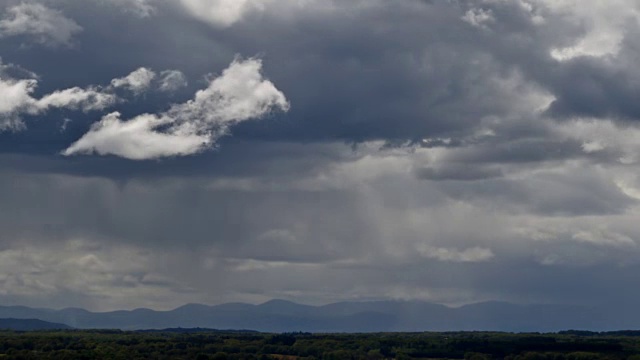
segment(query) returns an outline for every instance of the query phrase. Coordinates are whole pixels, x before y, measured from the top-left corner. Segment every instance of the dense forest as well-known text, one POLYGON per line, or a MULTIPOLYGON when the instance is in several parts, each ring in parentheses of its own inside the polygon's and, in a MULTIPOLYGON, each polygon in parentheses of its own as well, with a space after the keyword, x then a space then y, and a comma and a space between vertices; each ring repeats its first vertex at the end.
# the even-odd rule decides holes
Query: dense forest
POLYGON ((253 332, 225 332, 202 330, 175 329, 163 331, 133 332, 113 331, 78 331, 74 330, 21 332, 11 331, 0 332, 0 359, 237 359, 275 359, 282 360, 305 359, 465 359, 472 360, 495 359, 524 360, 570 360, 623 359, 640 360, 640 332, 629 331, 602 333, 570 331, 553 334, 523 334, 476 332, 346 334, 319 334, 299 333, 269 334, 253 332))

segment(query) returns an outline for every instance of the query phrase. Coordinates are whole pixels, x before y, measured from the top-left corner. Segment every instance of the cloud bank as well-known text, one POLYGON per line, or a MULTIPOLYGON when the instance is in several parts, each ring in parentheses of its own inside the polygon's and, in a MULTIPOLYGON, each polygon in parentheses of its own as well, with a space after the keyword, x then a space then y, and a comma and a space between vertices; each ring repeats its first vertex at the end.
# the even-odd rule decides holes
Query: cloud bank
MULTIPOLYGON (((315 1, 259 0, 236 1, 96 0, 84 2, 31 0, 83 28, 55 39, 34 30, 0 37, 0 122, 6 131, 0 132, 0 268, 0 302, 41 306, 88 306, 95 309, 179 306, 186 302, 264 301, 277 297, 318 304, 343 300, 415 299, 457 304, 486 300, 575 304, 638 303, 640 290, 632 285, 640 266, 638 217, 640 213, 640 142, 638 4, 620 0, 315 1), (128 253, 132 266, 121 263, 128 253)), ((18 0, 10 0, 0 7, 0 21, 17 26, 18 0)), ((52 34, 65 34, 65 21, 55 22, 52 34)), ((22 10, 31 19, 45 19, 22 10)))

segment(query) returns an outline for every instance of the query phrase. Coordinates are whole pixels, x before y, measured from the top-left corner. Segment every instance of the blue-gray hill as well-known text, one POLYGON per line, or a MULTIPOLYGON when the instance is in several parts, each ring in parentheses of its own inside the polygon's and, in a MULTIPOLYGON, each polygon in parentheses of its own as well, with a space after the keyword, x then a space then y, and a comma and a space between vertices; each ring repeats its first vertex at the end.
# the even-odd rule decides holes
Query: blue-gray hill
POLYGON ((158 311, 147 309, 124 310, 107 312, 91 312, 83 309, 71 308, 57 310, 10 306, 0 306, 0 318, 35 319, 62 324, 81 329, 118 329, 129 330, 174 328, 245 329, 269 332, 354 332, 486 330, 491 331, 528 332, 534 331, 551 332, 572 329, 599 331, 640 328, 640 315, 628 309, 613 307, 589 307, 565 305, 521 305, 499 302, 478 303, 455 308, 427 302, 415 301, 392 301, 342 302, 321 306, 304 305, 282 300, 272 300, 258 305, 235 303, 216 305, 189 304, 169 311, 158 311))
POLYGON ((26 319, 4 318, 0 318, 0 329, 3 330, 26 331, 49 330, 60 330, 73 329, 69 326, 64 324, 56 323, 49 322, 37 319, 26 319))

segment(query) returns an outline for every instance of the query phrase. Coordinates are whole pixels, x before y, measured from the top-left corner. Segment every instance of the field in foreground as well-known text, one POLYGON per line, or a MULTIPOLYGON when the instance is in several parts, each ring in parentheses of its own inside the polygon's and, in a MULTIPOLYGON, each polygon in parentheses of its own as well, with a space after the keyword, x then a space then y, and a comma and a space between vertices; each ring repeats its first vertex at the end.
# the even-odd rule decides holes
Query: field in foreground
POLYGON ((640 360, 640 332, 628 331, 601 333, 571 331, 554 334, 521 334, 478 332, 418 333, 342 334, 314 334, 302 333, 270 334, 250 332, 227 332, 200 330, 178 330, 168 331, 134 332, 112 331, 76 331, 72 330, 37 332, 0 332, 0 359, 245 359, 457 359, 564 360, 617 359, 640 360))

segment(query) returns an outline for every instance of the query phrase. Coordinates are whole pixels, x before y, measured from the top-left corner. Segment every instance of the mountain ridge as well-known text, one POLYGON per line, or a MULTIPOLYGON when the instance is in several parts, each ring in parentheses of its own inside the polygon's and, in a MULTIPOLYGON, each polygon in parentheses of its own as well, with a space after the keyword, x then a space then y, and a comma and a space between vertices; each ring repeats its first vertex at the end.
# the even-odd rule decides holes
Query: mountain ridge
POLYGON ((68 330, 73 328, 65 324, 49 322, 38 319, 27 319, 5 318, 0 318, 0 330, 25 331, 50 330, 68 330))
POLYGON ((640 328, 640 314, 603 307, 590 307, 575 305, 534 304, 526 305, 492 301, 477 303, 454 307, 423 301, 399 301, 395 300, 338 302, 319 306, 301 304, 282 299, 274 299, 260 304, 234 303, 211 305, 193 303, 162 311, 145 308, 99 312, 94 312, 79 308, 67 308, 59 310, 18 306, 0 306, 0 318, 33 319, 62 324, 81 329, 114 329, 131 330, 175 328, 246 329, 267 332, 375 332, 398 331, 471 331, 476 330, 518 332, 552 332, 571 329, 601 331, 640 328))

